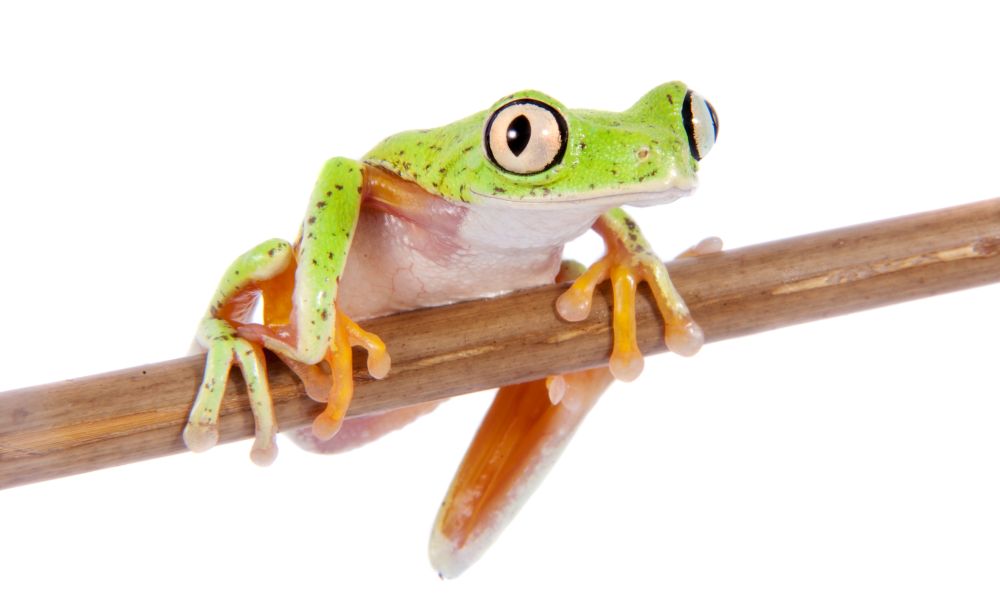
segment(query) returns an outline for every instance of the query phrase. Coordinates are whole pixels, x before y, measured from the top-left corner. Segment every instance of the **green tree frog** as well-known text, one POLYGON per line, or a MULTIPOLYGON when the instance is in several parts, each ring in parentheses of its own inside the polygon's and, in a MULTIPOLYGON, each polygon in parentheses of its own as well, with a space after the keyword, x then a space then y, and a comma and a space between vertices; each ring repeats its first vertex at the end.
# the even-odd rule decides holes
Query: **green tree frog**
POLYGON ((327 404, 312 426, 291 434, 300 445, 321 452, 344 451, 404 425, 432 408, 424 405, 344 421, 353 391, 351 346, 367 349, 369 374, 379 379, 390 373, 390 357, 383 342, 354 321, 410 309, 485 297, 562 280, 576 280, 557 301, 557 312, 570 322, 587 318, 595 285, 610 278, 613 288, 613 350, 609 366, 501 388, 462 464, 434 523, 430 545, 431 563, 444 578, 458 575, 480 556, 544 476, 588 410, 613 379, 633 380, 644 365, 636 343, 634 304, 637 283, 649 284, 664 319, 666 345, 680 355, 693 355, 704 339, 663 265, 622 205, 644 206, 672 201, 694 190, 698 165, 716 141, 718 122, 713 106, 678 81, 656 87, 622 113, 569 109, 545 94, 528 89, 505 97, 486 110, 444 127, 404 132, 385 139, 360 160, 333 157, 322 168, 296 242, 271 239, 244 253, 227 269, 196 334, 207 351, 205 375, 183 435, 188 448, 199 452, 216 444, 219 406, 232 364, 243 371, 257 428, 251 458, 262 466, 274 461, 276 426, 262 349, 270 349, 301 377, 310 396, 327 404), (605 240, 607 254, 588 269, 562 260, 563 245, 592 228, 605 240), (260 323, 252 316, 259 300, 263 303, 260 323))

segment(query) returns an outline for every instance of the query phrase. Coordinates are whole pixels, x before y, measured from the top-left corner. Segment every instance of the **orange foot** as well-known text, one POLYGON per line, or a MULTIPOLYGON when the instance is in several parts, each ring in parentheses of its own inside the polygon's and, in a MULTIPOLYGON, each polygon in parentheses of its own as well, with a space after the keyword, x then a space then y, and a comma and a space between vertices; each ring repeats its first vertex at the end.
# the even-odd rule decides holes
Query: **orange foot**
MULTIPOLYGON (((613 290, 613 322, 614 342, 609 367, 616 380, 632 381, 642 372, 643 360, 636 341, 635 296, 638 283, 643 280, 650 286, 659 309, 665 321, 665 343, 670 350, 683 356, 690 356, 696 353, 704 343, 704 336, 700 327, 692 319, 685 303, 673 285, 664 265, 654 253, 634 222, 620 208, 608 212, 595 223, 594 228, 603 238, 607 249, 605 256, 588 268, 557 301, 556 308, 561 317, 569 321, 581 321, 589 316, 595 287, 606 279, 611 279, 613 290)), ((697 247, 689 255, 704 253, 697 247)), ((706 249, 710 252, 716 248, 714 242, 706 249)))
MULTIPOLYGON (((376 335, 364 330, 335 306, 333 333, 330 347, 327 351, 324 359, 328 367, 327 371, 319 365, 306 364, 276 351, 277 356, 302 380, 308 395, 313 399, 328 404, 323 412, 314 419, 312 433, 321 440, 329 440, 339 431, 353 395, 353 365, 352 346, 361 346, 367 350, 367 370, 374 379, 381 379, 387 375, 391 366, 390 357, 382 340, 376 335)), ((240 334, 248 339, 255 340, 274 334, 273 330, 281 327, 267 322, 265 325, 245 325, 239 328, 240 334)))

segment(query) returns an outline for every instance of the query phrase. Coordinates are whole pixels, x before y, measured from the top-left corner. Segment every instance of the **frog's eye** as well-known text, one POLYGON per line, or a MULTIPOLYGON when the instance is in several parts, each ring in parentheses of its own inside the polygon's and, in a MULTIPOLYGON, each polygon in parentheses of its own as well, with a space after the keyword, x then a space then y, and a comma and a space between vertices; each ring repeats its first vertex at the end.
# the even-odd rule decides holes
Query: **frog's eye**
POLYGON ((536 100, 520 99, 507 104, 496 110, 486 122, 484 137, 486 152, 490 160, 505 171, 523 175, 539 173, 548 169, 561 161, 567 145, 567 127, 565 119, 555 108, 536 100))
POLYGON ((707 154, 714 144, 717 137, 718 127, 718 119, 715 111, 711 104, 705 100, 699 95, 689 90, 685 96, 682 108, 682 114, 684 125, 688 138, 691 155, 699 161, 707 154))

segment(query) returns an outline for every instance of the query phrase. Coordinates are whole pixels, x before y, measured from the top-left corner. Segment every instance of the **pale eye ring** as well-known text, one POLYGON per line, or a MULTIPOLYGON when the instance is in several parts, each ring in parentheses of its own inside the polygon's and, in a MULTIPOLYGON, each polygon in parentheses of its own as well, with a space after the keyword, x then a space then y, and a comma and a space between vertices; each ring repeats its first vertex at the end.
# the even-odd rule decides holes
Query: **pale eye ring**
POLYGON ((501 169, 510 173, 522 175, 538 174, 561 162, 566 149, 568 133, 566 122, 558 110, 547 104, 533 99, 519 99, 500 107, 487 120, 484 131, 484 144, 488 158, 501 169))

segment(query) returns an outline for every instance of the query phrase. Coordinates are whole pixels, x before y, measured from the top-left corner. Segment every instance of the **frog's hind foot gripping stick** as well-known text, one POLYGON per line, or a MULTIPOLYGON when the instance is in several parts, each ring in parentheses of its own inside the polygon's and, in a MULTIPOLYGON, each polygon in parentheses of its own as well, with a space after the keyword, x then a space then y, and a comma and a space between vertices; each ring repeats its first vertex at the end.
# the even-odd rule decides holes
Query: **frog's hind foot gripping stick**
POLYGON ((390 367, 390 359, 380 338, 361 329, 337 306, 337 289, 358 218, 363 190, 363 169, 357 161, 335 157, 326 163, 315 186, 298 241, 294 245, 279 239, 262 243, 238 258, 226 271, 198 331, 197 341, 208 349, 205 374, 183 435, 185 442, 191 450, 203 451, 217 444, 220 405, 232 364, 237 363, 245 377, 256 424, 256 438, 250 455, 256 464, 267 465, 276 457, 275 437, 277 430, 262 348, 272 350, 301 376, 312 398, 327 402, 327 408, 315 420, 313 430, 317 437, 327 440, 338 432, 353 395, 352 344, 368 349, 368 370, 374 378, 385 377, 390 367), (257 303, 263 298, 263 324, 250 322, 257 303), (317 365, 324 360, 329 367, 329 375, 317 365))

